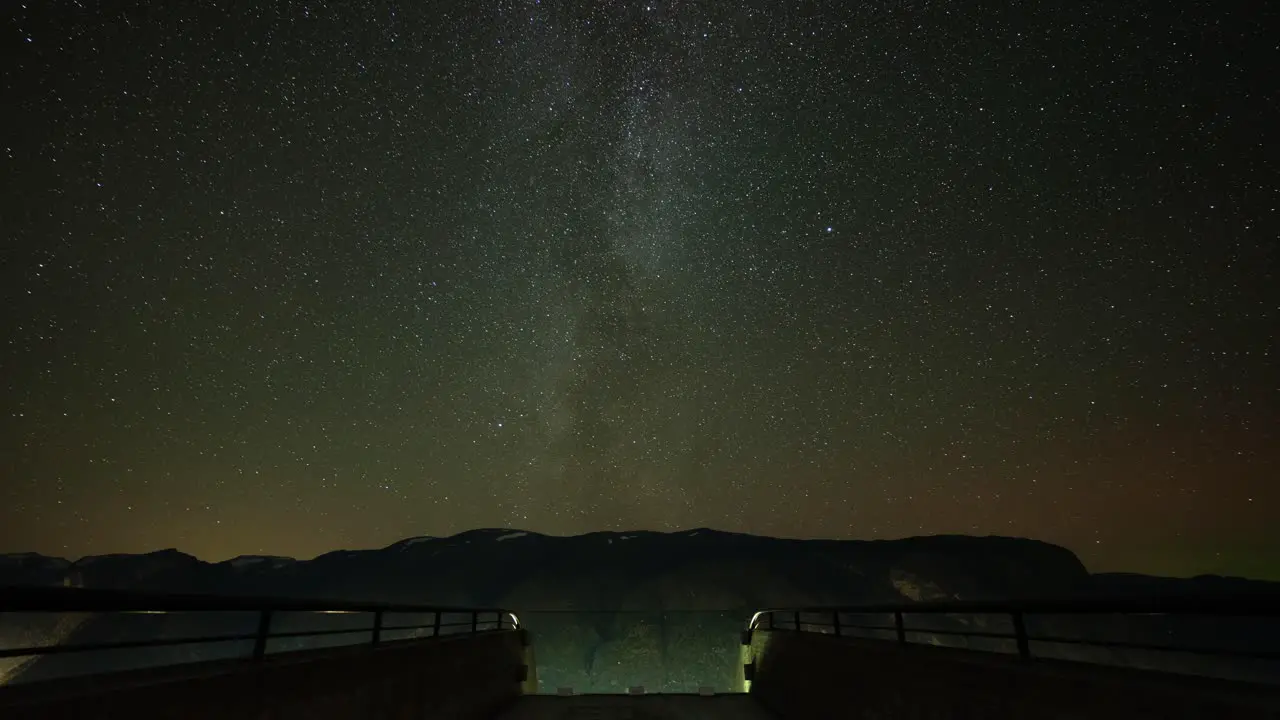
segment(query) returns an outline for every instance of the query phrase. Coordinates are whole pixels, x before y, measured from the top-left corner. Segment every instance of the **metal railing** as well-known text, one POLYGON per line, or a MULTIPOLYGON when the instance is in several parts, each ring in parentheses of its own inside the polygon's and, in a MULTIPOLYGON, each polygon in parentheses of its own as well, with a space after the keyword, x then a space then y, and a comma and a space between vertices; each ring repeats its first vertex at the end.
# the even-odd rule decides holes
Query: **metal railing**
POLYGON ((1269 661, 1280 661, 1280 651, 1272 650, 1197 647, 1037 633, 1028 631, 1028 619, 1044 616, 1191 616, 1221 618, 1264 618, 1280 622, 1280 597, 1263 594, 1232 598, 1174 598, 1143 600, 1093 600, 1026 602, 929 602, 837 607, 770 609, 754 613, 743 636, 743 644, 750 644, 753 630, 793 631, 866 638, 851 631, 871 631, 892 634, 897 643, 909 644, 909 635, 949 636, 1013 642, 1019 658, 1033 659, 1032 643, 1157 652, 1269 661), (1006 616, 1013 629, 1008 632, 942 627, 913 627, 906 621, 911 616, 921 616, 939 619, 976 615, 1006 616), (849 616, 892 616, 891 624, 868 624, 848 621, 849 616))
POLYGON ((2 587, 0 591, 0 613, 97 613, 142 614, 248 612, 258 614, 254 632, 120 641, 42 645, 14 648, 0 648, 0 659, 98 651, 253 641, 252 652, 246 657, 261 661, 267 654, 268 641, 276 639, 368 634, 370 640, 353 642, 347 646, 366 644, 373 646, 405 640, 384 640, 388 632, 431 630, 430 639, 443 635, 476 634, 521 629, 518 618, 511 612, 496 608, 474 608, 317 600, 195 595, 164 595, 111 590, 53 587, 2 587), (272 630, 273 618, 284 612, 326 614, 370 614, 369 627, 289 631, 272 630), (405 625, 388 625, 383 621, 391 614, 432 615, 431 623, 405 625), (445 615, 462 616, 463 620, 444 622, 445 615), (464 632, 442 632, 462 627, 464 632))

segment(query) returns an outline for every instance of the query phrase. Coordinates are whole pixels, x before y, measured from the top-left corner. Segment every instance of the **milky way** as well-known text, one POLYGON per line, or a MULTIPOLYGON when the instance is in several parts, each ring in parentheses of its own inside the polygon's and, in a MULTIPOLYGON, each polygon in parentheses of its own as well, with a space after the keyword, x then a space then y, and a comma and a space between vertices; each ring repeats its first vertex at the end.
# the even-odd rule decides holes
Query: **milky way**
POLYGON ((1094 569, 1278 575, 1276 204, 1275 9, 1234 10, 1198 3, 817 2, 813 4, 501 1, 480 3, 7 4, 0 19, 5 126, 0 144, 3 319, 0 548, 67 555, 177 547, 209 559, 259 552, 302 556, 478 527, 516 527, 551 533, 701 527, 798 537, 883 538, 925 533, 1019 534, 1068 545, 1094 569))

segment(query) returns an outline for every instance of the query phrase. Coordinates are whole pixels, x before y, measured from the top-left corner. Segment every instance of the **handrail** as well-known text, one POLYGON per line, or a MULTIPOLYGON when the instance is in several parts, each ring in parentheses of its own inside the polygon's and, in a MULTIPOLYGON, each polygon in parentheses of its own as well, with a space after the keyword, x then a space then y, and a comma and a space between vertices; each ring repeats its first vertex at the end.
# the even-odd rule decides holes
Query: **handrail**
POLYGON ((0 658, 23 657, 93 651, 127 649, 253 640, 254 646, 251 657, 259 661, 265 656, 268 640, 275 639, 369 633, 371 646, 383 644, 382 634, 387 631, 432 629, 431 638, 439 637, 443 628, 463 627, 471 635, 522 628, 516 614, 502 609, 330 600, 177 594, 155 594, 121 590, 51 587, 0 587, 0 612, 54 613, 77 612, 95 613, 99 612, 157 614, 176 612, 256 612, 258 616, 256 632, 225 635, 63 645, 35 646, 0 650, 0 658), (271 630, 273 615, 283 612, 339 613, 344 614, 369 613, 373 615, 371 626, 366 628, 332 629, 281 632, 271 630), (383 621, 387 613, 433 615, 429 624, 386 626, 383 621), (442 622, 444 614, 460 614, 468 617, 460 622, 442 622), (479 629, 482 622, 487 625, 496 624, 494 629, 479 629), (496 618, 480 620, 480 616, 491 614, 496 618))
POLYGON ((1028 614, 1180 614, 1280 616, 1280 593, 1263 592, 1237 596, 1213 596, 1207 597, 1179 596, 1127 599, 1107 599, 1085 598, 1073 600, 1048 599, 1042 600, 911 602, 842 606, 767 608, 759 612, 800 612, 885 613, 899 611, 914 613, 997 614, 1017 612, 1028 614))
POLYGON ((908 644, 908 633, 916 633, 1015 641, 1018 655, 1024 659, 1031 659, 1031 642, 1075 645, 1280 661, 1280 651, 1216 649, 1030 634, 1026 627, 1026 617, 1033 615, 1163 615, 1280 618, 1280 594, 1253 593, 1245 596, 1173 597, 1109 600, 1105 599, 956 602, 926 602, 795 608, 772 608, 756 612, 748 622, 742 642, 749 644, 752 631, 816 632, 811 628, 831 629, 830 635, 855 637, 844 632, 850 628, 894 633, 898 644, 908 644), (1009 615, 1014 631, 913 628, 905 626, 906 615, 952 615, 1009 615), (893 625, 870 625, 842 622, 842 615, 893 615, 893 625), (768 627, 761 625, 767 617, 768 627), (780 614, 785 622, 777 622, 780 614))

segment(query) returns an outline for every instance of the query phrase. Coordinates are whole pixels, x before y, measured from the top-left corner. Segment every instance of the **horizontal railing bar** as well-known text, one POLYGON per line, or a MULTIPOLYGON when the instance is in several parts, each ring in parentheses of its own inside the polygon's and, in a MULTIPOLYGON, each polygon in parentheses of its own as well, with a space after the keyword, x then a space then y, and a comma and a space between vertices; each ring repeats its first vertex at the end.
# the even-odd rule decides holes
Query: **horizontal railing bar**
POLYGON ((695 607, 669 607, 657 610, 637 610, 632 607, 592 607, 588 609, 576 610, 571 607, 534 607, 520 611, 520 615, 686 615, 710 615, 715 614, 739 616, 743 618, 748 618, 754 610, 749 607, 710 607, 704 610, 700 610, 695 607))
MULTIPOLYGON (((1280 651, 1253 651, 1157 645, 1124 641, 1081 639, 1028 635, 1027 640, 1031 642, 1039 642, 1068 644, 1105 649, 1133 649, 1173 653, 1252 658, 1270 660, 1280 660, 1280 651)), ((914 633, 1007 640, 1016 640, 1017 636, 1012 633, 1000 633, 980 631, 939 630, 930 630, 906 628, 905 632, 914 633)))
MULTIPOLYGON (((893 627, 844 624, 839 625, 842 629, 846 628, 895 632, 896 628, 893 627)), ((826 627, 834 627, 834 625, 830 625, 826 627)))
MULTIPOLYGON (((1006 639, 1015 639, 1017 634, 980 631, 933 630, 929 629, 915 628, 904 626, 903 631, 908 632, 929 632, 938 634, 959 635, 978 637, 986 637, 1006 639)), ((856 624, 841 623, 838 627, 842 629, 857 629, 896 632, 897 628, 889 626, 876 626, 856 624)), ((837 626, 833 623, 809 622, 802 620, 801 625, 814 627, 829 628, 833 629, 837 626)), ((776 629, 794 629, 794 622, 785 623, 793 627, 773 628, 776 629)))
MULTIPOLYGON (((1280 651, 1254 651, 1156 645, 1121 641, 1080 639, 1028 635, 1027 640, 1032 643, 1039 642, 1058 644, 1068 644, 1105 649, 1134 649, 1179 654, 1280 661, 1280 651)), ((912 633, 1008 640, 1017 641, 1017 635, 979 631, 937 630, 904 628, 905 633, 912 633)), ((763 632, 782 632, 833 635, 830 633, 818 633, 807 630, 797 630, 791 622, 792 627, 754 628, 763 632)), ((925 645, 926 643, 907 641, 910 645, 925 645)), ((861 628, 894 631, 894 628, 868 628, 861 628)), ((899 642, 892 639, 879 639, 884 642, 899 642)), ((854 639, 877 639, 846 636, 854 639)), ((817 625, 817 623, 805 623, 801 625, 817 625)), ((842 628, 859 626, 840 625, 842 628)))
MULTIPOLYGON (((464 613, 476 612, 506 614, 504 609, 374 603, 223 596, 177 595, 153 595, 124 591, 78 588, 0 587, 0 611, 49 612, 143 612, 168 610, 154 605, 156 599, 178 600, 183 606, 168 611, 258 611, 264 609, 306 612, 341 610, 352 612, 428 613, 438 611, 464 613), (110 607, 101 603, 90 604, 88 594, 73 602, 59 601, 38 606, 26 599, 16 603, 11 593, 70 591, 76 593, 107 593, 144 599, 137 607, 125 609, 113 600, 110 607), (192 606, 185 605, 188 600, 199 600, 192 606)), ((889 604, 801 608, 802 613, 828 613, 837 611, 849 614, 932 613, 1008 614, 1016 611, 1031 614, 1210 614, 1280 616, 1280 593, 1273 597, 1268 594, 1263 597, 1191 599, 1175 598, 1164 600, 1116 601, 1104 600, 925 603, 889 604)), ((537 608, 520 610, 518 614, 628 614, 651 615, 689 614, 740 614, 748 616, 757 611, 749 608, 676 608, 656 610, 638 610, 626 608, 537 608)), ((796 612, 787 607, 760 611, 796 612)))
MULTIPOLYGON (((857 628, 863 630, 888 630, 888 632, 897 632, 897 628, 890 625, 856 625, 849 623, 841 623, 839 628, 857 628)), ((903 626, 907 633, 948 633, 955 634, 961 630, 932 630, 921 628, 910 628, 903 626)), ((836 628, 836 623, 811 623, 805 620, 800 620, 800 625, 808 625, 814 628, 836 628)), ((987 633, 992 637, 1009 638, 1016 637, 1015 633, 987 633)), ((973 630, 972 634, 976 637, 982 637, 984 630, 973 630)), ((779 629, 794 629, 795 621, 791 621, 785 625, 792 625, 792 628, 776 628, 779 629)))
MULTIPOLYGON (((1011 633, 1001 633, 982 631, 936 630, 903 627, 904 632, 929 633, 944 635, 950 635, 970 637, 980 637, 1002 639, 1016 639, 1016 635, 1011 633)), ((840 624, 840 629, 855 629, 896 632, 896 628, 892 627, 840 624)), ((835 629, 834 624, 806 623, 802 621, 802 625, 814 626, 835 629)), ((764 628, 771 629, 794 630, 794 627, 782 627, 780 628, 764 628)))
MULTIPOLYGON (((91 643, 71 645, 37 646, 8 649, 0 649, 0 658, 36 656, 81 652, 88 652, 173 646, 256 640, 258 636, 254 633, 243 634, 113 642, 107 643, 91 643)), ((356 628, 302 631, 272 632, 267 636, 267 640, 329 636, 347 634, 369 634, 372 628, 356 628)), ((433 627, 432 624, 418 627, 398 628, 383 628, 383 630, 406 629, 424 629, 433 627)), ((495 629, 478 630, 477 634, 495 631, 495 629)), ((359 645, 363 642, 356 642, 351 645, 359 645)))
MULTIPOLYGON (((500 621, 493 619, 485 619, 481 618, 476 622, 480 625, 499 625, 505 627, 514 627, 510 621, 500 621)), ((434 623, 426 623, 419 625, 409 625, 399 626, 383 625, 381 629, 403 629, 426 628, 434 627, 434 623)), ((470 627, 472 622, 468 619, 464 621, 441 623, 439 627, 454 627, 461 626, 470 627)))
POLYGON ((189 644, 202 644, 238 641, 250 641, 256 639, 256 633, 223 636, 211 636, 188 638, 144 640, 88 644, 41 646, 0 650, 0 658, 70 653, 169 646, 189 644))
MULTIPOLYGON (((1017 635, 1013 633, 1005 633, 982 631, 942 630, 924 629, 904 627, 904 632, 908 634, 913 633, 923 633, 940 635, 1009 640, 1017 640, 1017 635)), ((1028 640, 1035 640, 1036 638, 1028 636, 1028 640)))
POLYGON ((357 633, 367 635, 371 633, 372 628, 359 628, 355 629, 333 629, 309 631, 295 631, 279 632, 273 631, 266 636, 268 640, 283 638, 294 638, 318 636, 326 636, 357 633))
POLYGON ((1013 613, 1077 615, 1082 614, 1159 614, 1253 616, 1280 616, 1280 592, 1264 592, 1238 596, 1223 596, 1206 598, 1186 597, 1174 597, 1143 599, 1099 599, 1053 600, 929 602, 848 606, 786 608, 771 608, 759 611, 761 613, 844 614, 901 612, 905 614, 1009 614, 1013 613))
MULTIPOLYGON (((1016 639, 1016 635, 1012 633, 1003 633, 984 631, 938 630, 904 627, 904 632, 930 633, 942 635, 952 635, 970 637, 979 637, 1001 639, 1016 639)), ((842 623, 839 627, 843 629, 847 628, 896 632, 897 628, 893 627, 846 624, 842 623)), ((835 625, 830 623, 826 624, 802 621, 802 625, 816 626, 834 629, 835 625)), ((794 629, 785 627, 780 629, 794 629)))
MULTIPOLYGON (((358 633, 367 634, 371 632, 371 628, 359 628, 357 629, 346 629, 307 631, 273 632, 268 635, 268 639, 321 636, 358 633)), ((392 628, 384 627, 380 629, 383 631, 402 629, 421 629, 430 628, 433 626, 427 625, 420 628, 392 628)), ((492 630, 479 629, 476 633, 491 632, 492 630)))
POLYGON ((1032 636, 1028 638, 1030 642, 1041 642, 1057 644, 1070 644, 1093 647, 1131 649, 1188 654, 1251 658, 1255 659, 1280 661, 1280 651, 1230 650, 1195 647, 1182 647, 1136 643, 1125 641, 1101 641, 1054 637, 1040 637, 1032 636))
MULTIPOLYGON (((845 624, 843 623, 838 626, 843 630, 848 629, 877 630, 894 632, 895 628, 891 627, 845 624)), ((803 622, 800 625, 824 628, 834 630, 836 626, 832 624, 809 623, 803 622)), ((791 627, 762 628, 757 629, 794 629, 794 622, 787 624, 791 627)))

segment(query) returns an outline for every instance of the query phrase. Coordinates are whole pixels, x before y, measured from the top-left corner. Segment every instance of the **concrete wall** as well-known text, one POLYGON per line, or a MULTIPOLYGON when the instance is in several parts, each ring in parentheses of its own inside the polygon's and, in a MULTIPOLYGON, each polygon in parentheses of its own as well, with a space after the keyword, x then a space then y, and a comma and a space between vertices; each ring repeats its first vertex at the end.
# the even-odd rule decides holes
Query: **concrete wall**
POLYGON ((523 646, 521 633, 511 631, 390 643, 377 648, 358 646, 274 655, 257 662, 250 660, 224 661, 125 672, 95 677, 48 681, 0 689, 0 717, 45 720, 80 718, 158 719, 313 720, 372 718, 385 719, 438 718, 484 718, 516 700, 522 691, 536 691, 531 648, 523 646))
POLYGON ((1128 669, 1049 660, 1022 660, 1017 657, 946 648, 781 631, 755 631, 752 638, 749 661, 754 660, 754 677, 749 691, 782 719, 845 718, 853 719, 1030 718, 1051 720, 1163 718, 1213 718, 1217 720, 1252 718, 1280 719, 1280 688, 1128 669))

